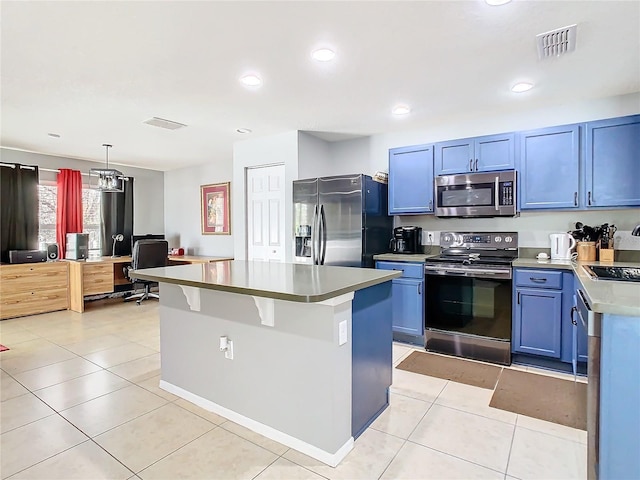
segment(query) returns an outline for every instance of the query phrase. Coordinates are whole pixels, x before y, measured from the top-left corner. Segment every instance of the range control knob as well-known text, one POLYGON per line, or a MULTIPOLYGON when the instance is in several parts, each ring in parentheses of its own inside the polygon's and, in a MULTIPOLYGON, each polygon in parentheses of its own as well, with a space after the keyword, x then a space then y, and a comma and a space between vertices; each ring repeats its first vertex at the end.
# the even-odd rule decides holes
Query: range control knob
POLYGON ((502 241, 502 237, 498 236, 497 235, 494 239, 495 243, 500 243, 502 241))
POLYGON ((511 236, 507 236, 506 238, 505 236, 505 242, 510 243, 514 240, 513 239, 511 236))

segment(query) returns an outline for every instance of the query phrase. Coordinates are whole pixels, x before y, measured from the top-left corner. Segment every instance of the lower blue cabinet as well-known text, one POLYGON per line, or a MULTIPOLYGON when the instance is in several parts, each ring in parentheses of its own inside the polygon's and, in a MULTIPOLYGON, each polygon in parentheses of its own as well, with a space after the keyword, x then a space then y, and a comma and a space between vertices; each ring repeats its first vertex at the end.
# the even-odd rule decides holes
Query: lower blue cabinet
POLYGON ((562 291, 545 289, 525 288, 516 288, 515 311, 515 318, 513 327, 513 343, 512 348, 515 352, 546 356, 559 359, 561 354, 562 291))
POLYGON ((395 270, 403 271, 403 276, 392 281, 392 326, 395 340, 405 341, 417 344, 424 345, 424 267, 422 263, 377 261, 376 269, 395 270))

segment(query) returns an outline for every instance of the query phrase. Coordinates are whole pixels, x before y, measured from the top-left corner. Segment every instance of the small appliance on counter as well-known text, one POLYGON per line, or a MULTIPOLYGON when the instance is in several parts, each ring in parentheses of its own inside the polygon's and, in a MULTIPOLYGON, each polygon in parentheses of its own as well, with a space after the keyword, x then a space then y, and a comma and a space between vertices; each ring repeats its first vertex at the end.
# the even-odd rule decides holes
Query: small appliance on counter
POLYGON ((394 228, 393 237, 390 242, 390 248, 392 253, 405 254, 411 254, 420 253, 422 249, 421 248, 422 228, 414 226, 402 226, 394 228))
POLYGON ((569 233, 563 233, 559 234, 550 234, 551 252, 551 260, 571 260, 572 251, 576 245, 576 241, 569 233))
POLYGON ((88 249, 89 239, 89 234, 75 233, 66 233, 66 247, 65 258, 73 260, 82 260, 88 258, 89 248, 88 249))

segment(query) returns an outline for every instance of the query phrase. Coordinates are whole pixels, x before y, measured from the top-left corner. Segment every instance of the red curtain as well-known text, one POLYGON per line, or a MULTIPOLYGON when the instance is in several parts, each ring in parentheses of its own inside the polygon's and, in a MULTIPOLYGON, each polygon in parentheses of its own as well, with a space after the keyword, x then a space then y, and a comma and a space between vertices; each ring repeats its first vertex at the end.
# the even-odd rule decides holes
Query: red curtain
POLYGON ((56 239, 60 249, 60 258, 64 259, 66 250, 66 233, 82 233, 83 227, 82 194, 82 180, 80 171, 68 169, 61 169, 57 176, 57 206, 56 239))

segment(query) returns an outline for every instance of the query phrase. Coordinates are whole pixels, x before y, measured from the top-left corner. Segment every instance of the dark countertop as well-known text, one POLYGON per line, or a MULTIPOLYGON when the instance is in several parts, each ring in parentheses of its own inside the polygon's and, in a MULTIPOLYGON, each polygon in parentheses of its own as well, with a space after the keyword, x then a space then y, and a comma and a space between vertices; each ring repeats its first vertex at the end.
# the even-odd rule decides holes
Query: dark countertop
POLYGON ((385 282, 401 276, 402 272, 351 267, 320 266, 285 263, 241 261, 234 260, 211 263, 162 267, 137 270, 131 273, 137 278, 147 280, 270 298, 305 303, 319 302, 385 282))

